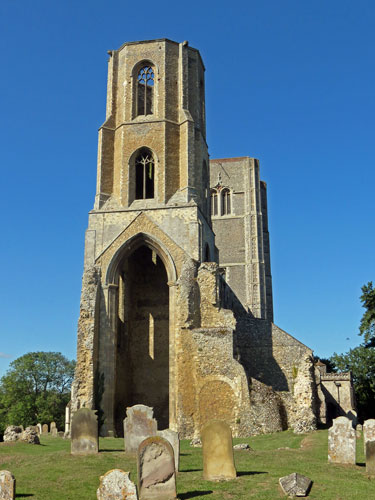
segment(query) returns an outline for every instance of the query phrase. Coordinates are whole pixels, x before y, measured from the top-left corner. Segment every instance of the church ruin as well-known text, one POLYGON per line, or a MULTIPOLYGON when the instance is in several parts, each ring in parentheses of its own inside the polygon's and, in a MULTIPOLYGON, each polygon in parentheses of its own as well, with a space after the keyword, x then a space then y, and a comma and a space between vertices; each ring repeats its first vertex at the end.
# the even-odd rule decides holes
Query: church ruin
POLYGON ((248 157, 209 160, 206 138, 204 65, 199 52, 187 44, 161 39, 128 43, 109 53, 109 60, 106 120, 99 130, 97 189, 94 208, 90 211, 85 243, 84 271, 78 332, 77 366, 72 391, 71 411, 84 407, 100 410, 101 435, 122 434, 122 423, 128 406, 143 404, 153 407, 160 429, 170 427, 184 437, 195 437, 207 421, 215 417, 229 423, 235 436, 285 429, 308 430, 316 426, 316 389, 311 350, 273 323, 272 285, 267 217, 267 188, 261 179, 258 160, 248 157))

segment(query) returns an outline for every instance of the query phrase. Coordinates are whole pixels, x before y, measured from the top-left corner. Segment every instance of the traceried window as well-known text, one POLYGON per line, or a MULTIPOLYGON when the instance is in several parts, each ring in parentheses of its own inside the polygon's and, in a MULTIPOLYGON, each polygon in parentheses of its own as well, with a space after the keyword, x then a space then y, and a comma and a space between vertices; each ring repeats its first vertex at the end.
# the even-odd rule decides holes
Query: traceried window
POLYGON ((155 175, 154 160, 153 156, 150 150, 143 148, 136 157, 135 162, 135 184, 136 186, 135 199, 147 199, 154 198, 154 179, 155 175))
POLYGON ((137 80, 137 115, 148 115, 153 114, 154 100, 154 71, 152 66, 145 65, 138 71, 137 80))
POLYGON ((218 215, 218 192, 214 189, 212 189, 211 192, 211 215, 218 215))
POLYGON ((221 215, 226 215, 231 214, 231 194, 229 189, 226 188, 222 190, 221 195, 221 215))

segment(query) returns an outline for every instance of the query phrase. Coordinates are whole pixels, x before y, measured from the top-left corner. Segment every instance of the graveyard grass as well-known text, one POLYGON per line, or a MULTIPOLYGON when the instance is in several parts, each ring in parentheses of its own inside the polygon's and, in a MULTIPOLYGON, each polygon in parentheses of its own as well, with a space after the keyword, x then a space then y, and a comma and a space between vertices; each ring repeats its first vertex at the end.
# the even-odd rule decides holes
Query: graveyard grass
MULTIPOLYGON (((357 465, 345 465, 327 464, 327 430, 320 430, 313 433, 304 435, 295 435, 290 431, 253 437, 246 439, 235 439, 233 443, 248 442, 253 451, 234 451, 238 478, 234 480, 217 483, 202 480, 202 448, 191 448, 188 441, 181 441, 180 471, 177 476, 178 499, 182 500, 203 498, 207 500, 248 499, 270 500, 285 498, 278 485, 278 479, 293 472, 304 474, 314 481, 308 498, 323 500, 349 500, 361 498, 374 498, 375 478, 369 478, 366 473, 362 438, 357 440, 357 465)), ((17 483, 16 498, 29 498, 33 500, 95 500, 100 476, 111 469, 118 468, 131 472, 130 478, 136 483, 137 479, 135 458, 123 453, 123 439, 108 438, 100 439, 100 454, 91 456, 71 456, 70 451, 70 441, 48 436, 41 436, 41 446, 22 443, 0 443, 0 469, 8 469, 15 475, 17 483)))

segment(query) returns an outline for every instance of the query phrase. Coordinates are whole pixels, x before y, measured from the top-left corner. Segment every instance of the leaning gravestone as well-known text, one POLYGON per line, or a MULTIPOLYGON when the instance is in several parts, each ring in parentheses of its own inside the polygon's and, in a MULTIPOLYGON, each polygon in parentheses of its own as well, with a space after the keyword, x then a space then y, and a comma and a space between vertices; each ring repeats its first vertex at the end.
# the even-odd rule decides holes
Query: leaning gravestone
POLYGON ((229 425, 224 422, 214 420, 207 423, 203 428, 201 433, 203 456, 203 479, 213 481, 230 480, 236 478, 236 471, 234 463, 232 435, 229 425))
POLYGON ((16 482, 15 477, 7 470, 0 470, 0 500, 15 500, 16 482))
POLYGON ((352 464, 356 464, 356 433, 352 426, 352 422, 346 417, 339 417, 333 420, 333 425, 328 432, 328 461, 333 463, 352 464))
POLYGON ((165 439, 170 443, 172 447, 174 452, 175 466, 176 473, 178 472, 179 468, 180 445, 180 442, 178 432, 176 432, 170 429, 166 429, 161 431, 157 431, 157 435, 165 439))
POLYGON ((296 473, 291 474, 283 477, 279 479, 279 483, 284 493, 289 496, 294 497, 303 497, 307 495, 310 489, 312 482, 309 478, 300 474, 296 473))
POLYGON ((151 436, 155 436, 157 433, 157 422, 153 417, 153 408, 143 405, 136 405, 127 408, 127 416, 124 420, 124 439, 125 451, 128 453, 137 453, 138 447, 142 441, 151 436))
POLYGON ((139 446, 137 458, 139 495, 140 500, 176 500, 176 479, 173 448, 167 440, 158 436, 146 438, 139 446))
POLYGON ((42 433, 42 426, 39 422, 37 425, 38 430, 38 434, 41 435, 42 433))
POLYGON ((365 421, 364 420, 363 429, 364 453, 365 452, 366 454, 366 445, 367 441, 375 441, 375 419, 369 419, 365 421))
POLYGON ((366 455, 366 473, 369 475, 374 476, 375 474, 375 441, 367 441, 366 444, 365 457, 366 455))
POLYGON ((98 425, 96 412, 87 408, 81 408, 73 414, 71 425, 71 453, 79 455, 93 454, 98 453, 99 448, 98 433, 98 425))
POLYGON ((48 426, 48 424, 43 424, 42 427, 42 434, 44 435, 48 435, 49 431, 48 426))
POLYGON ((100 484, 97 493, 97 500, 138 500, 136 487, 129 477, 130 472, 125 472, 120 469, 114 469, 107 472, 107 473, 100 477, 100 484))

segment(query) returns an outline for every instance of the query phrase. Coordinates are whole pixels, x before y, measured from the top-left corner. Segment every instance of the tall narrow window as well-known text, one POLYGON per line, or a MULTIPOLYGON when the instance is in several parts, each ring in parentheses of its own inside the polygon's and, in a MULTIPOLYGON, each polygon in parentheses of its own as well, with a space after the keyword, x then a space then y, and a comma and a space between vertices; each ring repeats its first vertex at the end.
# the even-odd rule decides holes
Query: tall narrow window
POLYGON ((211 190, 211 215, 218 215, 218 194, 216 190, 211 190))
POLYGON ((154 198, 154 160, 152 154, 148 149, 142 149, 136 159, 135 161, 136 193, 135 199, 145 199, 154 198))
POLYGON ((227 215, 231 213, 231 197, 230 190, 226 188, 222 190, 221 197, 221 215, 227 215))
POLYGON ((138 71, 137 82, 137 115, 148 115, 153 114, 154 85, 154 69, 150 66, 144 66, 138 71))

